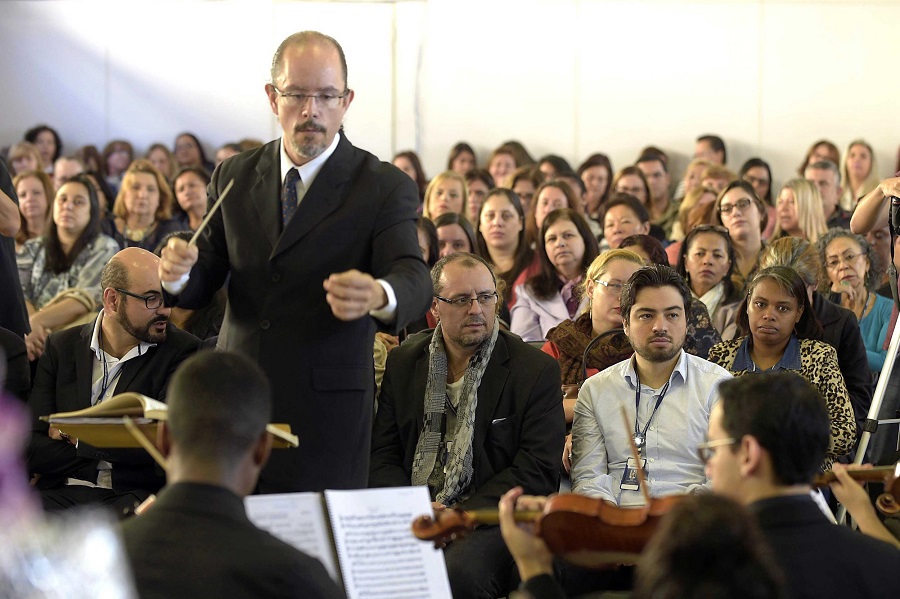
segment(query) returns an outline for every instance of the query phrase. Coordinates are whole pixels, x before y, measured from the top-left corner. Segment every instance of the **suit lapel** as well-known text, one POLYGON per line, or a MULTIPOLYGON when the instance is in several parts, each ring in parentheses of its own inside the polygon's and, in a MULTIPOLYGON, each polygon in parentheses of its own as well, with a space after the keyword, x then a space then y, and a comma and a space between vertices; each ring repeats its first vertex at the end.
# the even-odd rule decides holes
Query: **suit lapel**
POLYGON ((248 198, 253 198, 252 203, 261 222, 261 229, 265 234, 270 244, 274 248, 278 241, 281 229, 281 218, 280 195, 281 182, 280 167, 280 144, 283 142, 279 139, 272 145, 271 149, 263 154, 256 166, 258 177, 249 190, 248 198))
POLYGON ((95 355, 90 347, 91 340, 93 332, 93 325, 86 325, 82 328, 81 335, 81 342, 75 352, 76 380, 77 397, 86 399, 85 407, 91 406, 92 395, 93 362, 95 355))
POLYGON ((123 367, 121 374, 115 388, 116 394, 124 392, 130 389, 137 375, 145 365, 151 361, 153 353, 159 350, 158 346, 148 348, 145 354, 133 358, 127 361, 123 367))
POLYGON ((478 402, 476 410, 474 447, 482 447, 509 375, 507 364, 509 357, 504 338, 501 333, 497 339, 493 352, 481 381, 478 392, 478 402))

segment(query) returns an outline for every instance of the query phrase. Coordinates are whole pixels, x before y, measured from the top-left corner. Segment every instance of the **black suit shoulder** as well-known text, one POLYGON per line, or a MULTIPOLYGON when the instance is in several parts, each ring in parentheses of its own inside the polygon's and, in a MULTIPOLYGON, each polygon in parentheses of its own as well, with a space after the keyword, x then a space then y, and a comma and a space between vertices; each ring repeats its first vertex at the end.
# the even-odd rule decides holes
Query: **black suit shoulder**
POLYGON ((6 390, 23 401, 27 401, 31 385, 31 375, 24 338, 5 328, 0 327, 0 345, 6 358, 6 377, 5 386, 6 390))

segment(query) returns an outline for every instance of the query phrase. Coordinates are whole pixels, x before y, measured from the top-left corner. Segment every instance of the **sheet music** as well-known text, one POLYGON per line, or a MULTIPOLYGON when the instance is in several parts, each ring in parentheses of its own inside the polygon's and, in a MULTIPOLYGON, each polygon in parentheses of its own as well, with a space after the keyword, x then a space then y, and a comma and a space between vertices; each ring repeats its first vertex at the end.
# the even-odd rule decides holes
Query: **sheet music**
POLYGON ((341 566, 346 593, 350 599, 375 599, 452 598, 442 551, 434 548, 433 543, 416 540, 411 531, 411 522, 419 515, 433 513, 427 487, 396 487, 391 488, 344 491, 326 491, 325 496, 341 566))
POLYGON ((248 517, 257 526, 267 531, 279 539, 320 560, 332 578, 341 585, 341 581, 321 494, 317 493, 287 493, 283 494, 257 495, 245 497, 245 505, 248 517))

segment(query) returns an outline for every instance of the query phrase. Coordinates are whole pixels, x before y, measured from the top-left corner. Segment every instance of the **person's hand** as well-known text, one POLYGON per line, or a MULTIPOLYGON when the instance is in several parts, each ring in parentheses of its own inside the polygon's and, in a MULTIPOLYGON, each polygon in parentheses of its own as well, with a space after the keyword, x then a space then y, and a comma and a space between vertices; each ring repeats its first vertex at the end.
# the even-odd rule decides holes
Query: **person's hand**
POLYGON ((326 300, 330 306, 335 317, 341 320, 348 321, 354 320, 367 315, 370 311, 382 308, 387 304, 388 299, 383 287, 371 275, 355 270, 330 275, 322 284, 326 292, 326 300))
POLYGON ((572 459, 572 436, 570 432, 566 437, 562 458, 562 464, 564 468, 567 473, 571 473, 571 469, 572 465, 571 461, 572 459))
MULTIPOLYGON (((837 480, 828 484, 836 498, 855 519, 859 519, 861 515, 870 511, 874 514, 874 507, 867 492, 860 482, 855 481, 847 471, 851 469, 847 465, 835 462, 831 468, 837 480)), ((855 469, 864 469, 871 468, 871 464, 855 467, 855 469)))
POLYGON ((545 542, 535 534, 536 525, 532 522, 516 522, 514 515, 517 507, 521 509, 532 509, 524 506, 535 506, 546 502, 546 498, 523 496, 523 487, 515 487, 503 495, 499 502, 499 518, 501 533, 508 548, 516 563, 523 581, 542 574, 552 574, 552 561, 553 557, 545 542))
POLYGON ((846 296, 849 303, 853 303, 858 295, 855 289, 846 281, 840 281, 832 283, 831 290, 833 292, 839 293, 846 296))
POLYGON ((381 331, 376 332, 376 336, 385 346, 388 353, 399 346, 399 337, 394 335, 389 334, 381 331))
POLYGON ((896 197, 900 197, 900 175, 883 180, 879 185, 879 189, 885 197, 893 196, 896 197))
POLYGON ((77 445, 77 438, 74 438, 64 433, 54 426, 50 426, 48 430, 48 436, 52 439, 65 441, 73 445, 77 445))
POLYGON ((38 324, 34 324, 30 333, 26 334, 24 338, 29 362, 37 360, 43 353, 46 340, 50 333, 50 330, 38 324))
POLYGON ((198 260, 198 250, 196 246, 189 246, 185 240, 173 237, 168 240, 167 245, 162 249, 159 265, 159 277, 162 282, 174 282, 179 280, 186 274, 190 273, 191 269, 198 260))
POLYGON ((437 502, 432 502, 432 507, 435 513, 437 513, 443 511, 447 509, 447 506, 441 503, 437 502))

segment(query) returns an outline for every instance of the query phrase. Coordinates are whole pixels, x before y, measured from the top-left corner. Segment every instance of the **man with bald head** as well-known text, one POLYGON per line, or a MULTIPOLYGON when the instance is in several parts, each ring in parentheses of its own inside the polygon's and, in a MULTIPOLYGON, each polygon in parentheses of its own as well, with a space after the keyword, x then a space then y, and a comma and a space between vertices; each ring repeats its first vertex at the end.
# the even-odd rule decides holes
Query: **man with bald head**
POLYGON ((431 300, 431 282, 418 245, 415 225, 418 194, 414 182, 395 167, 352 145, 342 131, 342 120, 355 96, 347 81, 347 63, 340 45, 332 38, 310 30, 285 38, 273 57, 270 82, 265 86, 268 102, 281 127, 282 138, 225 160, 215 171, 208 189, 210 207, 233 180, 233 187, 194 247, 172 239, 162 253, 160 277, 173 305, 189 308, 203 307, 228 278, 228 304, 217 347, 245 352, 263 368, 273 387, 273 420, 290 424, 300 440, 298 449, 274 454, 260 477, 261 493, 366 487, 374 401, 374 374, 372 346, 376 329, 394 333, 425 314, 431 300))
POLYGON ((114 450, 97 448, 66 435, 38 419, 49 414, 86 408, 129 390, 164 402, 169 379, 179 364, 199 347, 199 340, 169 324, 170 308, 164 307, 158 272, 159 259, 153 254, 140 248, 128 248, 117 253, 104 268, 101 274, 103 308, 93 323, 56 332, 49 337, 38 365, 32 392, 28 402, 34 419, 32 437, 27 456, 29 471, 37 476, 45 510, 57 510, 85 503, 97 503, 110 506, 120 513, 159 489, 164 482, 163 473, 143 450, 114 450))

